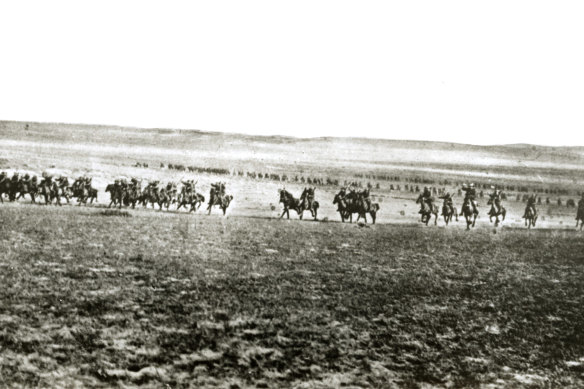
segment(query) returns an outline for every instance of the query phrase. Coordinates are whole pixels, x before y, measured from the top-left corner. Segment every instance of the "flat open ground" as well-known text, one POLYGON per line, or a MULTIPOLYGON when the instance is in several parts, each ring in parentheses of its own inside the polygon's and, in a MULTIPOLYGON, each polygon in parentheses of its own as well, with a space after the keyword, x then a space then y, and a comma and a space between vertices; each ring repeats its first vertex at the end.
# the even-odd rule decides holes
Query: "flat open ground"
MULTIPOLYGON (((584 379, 584 235, 574 229, 575 209, 556 205, 554 201, 578 198, 584 165, 584 151, 580 148, 553 148, 524 145, 483 147, 432 143, 328 139, 265 138, 197 132, 47 124, 0 122, 0 171, 40 173, 47 168, 63 171, 71 178, 88 173, 100 192, 99 204, 88 207, 31 205, 29 200, 0 204, 0 387, 308 387, 583 387, 584 379), (474 230, 467 232, 462 224, 420 227, 414 193, 389 189, 390 184, 405 185, 412 177, 437 180, 474 181, 563 190, 564 195, 550 194, 553 204, 538 207, 541 217, 535 230, 522 228, 523 203, 509 193, 507 220, 496 230, 485 217, 486 199, 479 200, 482 214, 474 230), (319 221, 279 220, 278 190, 284 186, 298 196, 305 184, 227 175, 188 173, 160 167, 160 163, 261 172, 379 183, 371 192, 381 208, 377 225, 341 224, 331 200, 338 186, 317 185, 316 199, 321 203, 319 221), (108 211, 104 186, 118 176, 177 181, 184 177, 198 179, 197 189, 208 195, 210 183, 221 179, 235 198, 227 217, 147 209, 108 211), (384 174, 400 176, 399 183, 355 177, 359 174, 384 174), (137 162, 150 164, 148 168, 134 166, 137 162)), ((451 183, 446 189, 454 193, 458 187, 451 183)))
POLYGON ((576 231, 499 229, 496 234, 484 227, 471 232, 454 229, 383 225, 362 227, 335 222, 319 223, 244 217, 191 216, 139 211, 108 217, 103 209, 37 207, 21 204, 0 206, 0 386, 72 387, 77 386, 212 387, 340 387, 421 387, 425 385, 465 387, 581 387, 584 383, 584 240, 576 231))

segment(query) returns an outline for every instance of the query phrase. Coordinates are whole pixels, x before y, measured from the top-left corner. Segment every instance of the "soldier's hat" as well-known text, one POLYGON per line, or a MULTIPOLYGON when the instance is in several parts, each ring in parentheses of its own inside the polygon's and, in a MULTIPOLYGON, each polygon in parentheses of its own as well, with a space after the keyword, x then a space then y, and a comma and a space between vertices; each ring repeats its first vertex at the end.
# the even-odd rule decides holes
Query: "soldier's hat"
POLYGON ((474 183, 470 183, 470 187, 473 188, 474 187, 474 183))

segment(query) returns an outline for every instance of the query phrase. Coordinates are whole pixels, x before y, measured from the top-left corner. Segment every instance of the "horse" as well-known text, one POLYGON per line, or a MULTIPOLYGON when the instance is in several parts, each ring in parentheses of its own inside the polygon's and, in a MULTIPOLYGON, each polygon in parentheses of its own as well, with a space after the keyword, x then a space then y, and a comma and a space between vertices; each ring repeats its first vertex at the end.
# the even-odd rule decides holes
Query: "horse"
POLYGON ((28 182, 21 180, 18 184, 18 188, 17 192, 19 193, 19 196, 15 199, 18 200, 21 198, 25 198, 25 195, 28 194, 31 198, 32 203, 36 203, 35 198, 35 197, 38 192, 38 186, 36 185, 36 181, 34 182, 30 181, 28 182))
POLYGON ((90 186, 79 184, 81 185, 73 186, 73 197, 77 197, 78 205, 79 207, 82 204, 87 205, 87 200, 90 200, 90 204, 93 204, 94 201, 97 201, 97 197, 98 191, 90 186))
POLYGON ((189 204, 191 207, 189 212, 193 212, 199 209, 202 204, 205 200, 205 197, 203 195, 196 192, 190 192, 183 194, 179 195, 177 202, 177 210, 184 206, 186 209, 189 204))
POLYGON ((421 217, 421 222, 427 226, 433 215, 434 215, 435 225, 437 225, 438 213, 439 212, 438 207, 433 203, 431 207, 425 202, 422 194, 420 194, 416 201, 417 204, 421 204, 421 211, 420 209, 421 217))
POLYGON ((289 220, 289 210, 292 209, 296 211, 300 216, 300 200, 295 198, 291 193, 284 189, 279 190, 280 198, 279 202, 283 204, 284 208, 282 213, 280 219, 286 214, 289 220))
MULTIPOLYGON (((359 222, 360 218, 363 217, 366 224, 367 220, 366 214, 369 213, 372 219, 372 224, 375 224, 376 220, 376 215, 380 208, 379 203, 372 203, 369 205, 366 203, 364 198, 359 198, 355 204, 357 208, 356 212, 358 215, 356 222, 359 222)), ((352 213, 350 216, 352 220, 352 213)))
POLYGON ((478 216, 478 210, 474 210, 470 199, 465 199, 463 203, 462 208, 461 214, 464 215, 466 222, 467 226, 467 230, 469 230, 472 225, 473 229, 475 226, 476 220, 478 216))
POLYGON ((123 203, 124 197, 124 191, 122 187, 114 184, 108 184, 106 187, 105 192, 109 192, 110 194, 110 203, 107 208, 111 208, 112 204, 115 207, 117 204, 119 209, 121 209, 123 203))
POLYGON ((53 183, 48 181, 45 179, 40 183, 39 188, 39 195, 44 197, 45 201, 45 205, 51 204, 53 198, 52 195, 52 189, 53 183))
POLYGON ((458 221, 458 212, 456 208, 451 203, 447 203, 446 199, 443 203, 442 208, 442 215, 444 218, 445 224, 448 225, 452 220, 454 215, 456 221, 458 221))
MULTIPOLYGON (((208 215, 212 214, 211 213, 212 208, 214 205, 218 205, 222 210, 224 215, 226 214, 226 210, 229 206, 231 201, 233 200, 233 195, 229 195, 221 194, 218 193, 213 196, 210 196, 210 200, 209 201, 207 211, 208 209, 208 215)), ((213 193, 213 190, 211 190, 211 193, 213 193)))
POLYGON ((128 205, 127 206, 131 205, 133 210, 134 208, 135 210, 136 203, 140 203, 142 195, 141 189, 138 185, 134 185, 128 187, 125 192, 124 205, 128 205))
POLYGON ((584 224, 584 201, 581 200, 578 205, 577 213, 576 218, 576 227, 577 229, 580 222, 580 231, 582 231, 584 224))
POLYGON ((70 203, 70 199, 73 194, 70 188, 68 178, 66 177, 60 177, 57 181, 53 181, 52 193, 53 199, 56 200, 58 205, 61 205, 60 197, 65 197, 68 205, 70 203))
POLYGON ((525 225, 529 230, 532 226, 535 227, 538 216, 537 212, 534 207, 530 206, 527 206, 525 212, 524 216, 523 216, 525 220, 525 225))
POLYGON ((499 226, 500 221, 499 220, 499 216, 503 217, 502 218, 501 222, 505 220, 506 214, 506 209, 501 205, 500 204, 497 211, 497 209, 495 203, 492 198, 488 200, 487 205, 491 205, 491 207, 489 211, 489 221, 492 222, 492 217, 495 217, 495 227, 499 226))
POLYGON ((352 221, 352 215, 347 209, 348 205, 347 200, 342 197, 340 192, 334 197, 333 201, 333 205, 337 203, 337 210, 339 213, 341 217, 341 221, 344 223, 346 219, 351 218, 351 223, 352 221))
POLYGON ((354 212, 358 214, 357 223, 362 216, 367 224, 367 219, 366 214, 369 213, 372 219, 372 223, 375 224, 376 219, 376 215, 380 208, 379 203, 373 203, 369 206, 365 201, 365 199, 356 195, 351 196, 351 192, 343 198, 339 192, 333 199, 333 204, 337 204, 337 211, 340 213, 342 222, 348 219, 351 224, 354 212))
POLYGON ((1 181, 0 182, 0 203, 2 203, 4 202, 3 198, 4 194, 6 194, 10 195, 11 186, 11 182, 9 178, 7 177, 6 177, 1 181))

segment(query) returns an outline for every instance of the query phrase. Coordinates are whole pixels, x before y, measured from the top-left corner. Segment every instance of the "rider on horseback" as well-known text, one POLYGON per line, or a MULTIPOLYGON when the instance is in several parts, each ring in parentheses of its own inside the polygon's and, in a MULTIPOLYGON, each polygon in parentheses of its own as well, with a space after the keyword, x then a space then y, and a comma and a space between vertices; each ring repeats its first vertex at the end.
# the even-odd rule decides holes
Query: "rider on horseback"
MULTIPOLYGON (((476 200, 476 190, 473 183, 472 182, 469 186, 463 185, 462 189, 465 193, 464 204, 470 203, 471 204, 473 209, 473 213, 478 213, 478 204, 476 200)), ((463 205, 460 215, 461 217, 463 214, 464 206, 463 205)))
POLYGON ((536 198, 535 194, 531 194, 533 195, 529 196, 523 217, 523 218, 527 218, 528 211, 531 210, 532 214, 532 215, 536 215, 536 210, 535 206, 536 202, 536 198))
POLYGON ((358 193, 363 200, 366 205, 366 209, 369 210, 371 207, 370 191, 368 188, 358 193))
POLYGON ((489 194, 490 200, 496 214, 500 213, 501 207, 501 190, 499 190, 495 187, 492 189, 494 189, 493 193, 489 194))
MULTIPOLYGON (((445 208, 446 207, 448 207, 451 211, 454 209, 453 202, 452 198, 450 193, 447 193, 438 197, 441 199, 443 199, 445 208)), ((441 216, 444 216, 444 207, 443 208, 441 216)))
MULTIPOLYGON (((578 209, 579 211, 583 209, 584 209, 584 191, 581 195, 581 198, 578 202, 578 209)), ((576 220, 579 220, 578 214, 577 212, 576 220)))
POLYGON ((433 205, 434 199, 430 190, 428 187, 424 187, 424 189, 422 195, 422 201, 421 208, 419 212, 420 214, 424 214, 425 209, 426 204, 431 211, 433 209, 433 205))
POLYGON ((308 188, 304 188, 300 198, 302 207, 303 208, 311 209, 312 207, 312 203, 314 199, 314 188, 310 187, 308 188))
POLYGON ((223 194, 224 194, 225 188, 225 184, 221 182, 219 182, 211 184, 211 188, 210 195, 209 204, 214 204, 215 198, 219 197, 220 199, 223 194))

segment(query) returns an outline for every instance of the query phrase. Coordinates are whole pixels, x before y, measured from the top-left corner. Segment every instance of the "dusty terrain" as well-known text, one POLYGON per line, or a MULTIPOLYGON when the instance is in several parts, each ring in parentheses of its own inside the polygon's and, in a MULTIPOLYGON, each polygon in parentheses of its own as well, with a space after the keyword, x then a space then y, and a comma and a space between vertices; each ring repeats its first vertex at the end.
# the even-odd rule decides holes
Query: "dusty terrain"
POLYGON ((578 198, 583 152, 581 148, 549 148, 525 145, 486 147, 409 142, 321 139, 264 138, 199 132, 54 125, 1 122, 0 127, 0 170, 39 173, 48 168, 70 175, 90 174, 100 191, 99 204, 89 207, 32 205, 28 200, 0 205, 0 387, 309 387, 582 387, 584 383, 584 289, 583 234, 573 229, 575 209, 555 204, 557 199, 578 198), (443 186, 455 194, 460 182, 473 180, 526 186, 531 189, 563 190, 559 193, 545 194, 554 204, 539 206, 542 221, 532 230, 523 229, 521 215, 525 204, 510 193, 507 201, 508 219, 496 230, 484 215, 486 198, 480 200, 482 215, 474 231, 466 232, 462 223, 424 227, 419 224, 414 194, 402 188, 414 178, 452 182, 443 186), (236 198, 227 216, 163 212, 144 209, 114 211, 106 209, 105 185, 118 176, 165 180, 198 179, 197 187, 207 195, 210 183, 221 179, 236 198), (331 202, 338 185, 317 185, 317 199, 321 204, 320 221, 279 220, 278 189, 284 186, 298 196, 303 183, 232 175, 237 170, 367 182, 380 187, 371 191, 382 208, 377 225, 341 224, 331 202), (186 172, 168 169, 168 163, 228 169, 229 175, 186 172), (363 178, 360 174, 400 176, 400 182, 363 178), (390 185, 401 184, 402 191, 390 190, 390 185), (148 168, 134 166, 137 162, 149 164, 148 168))

